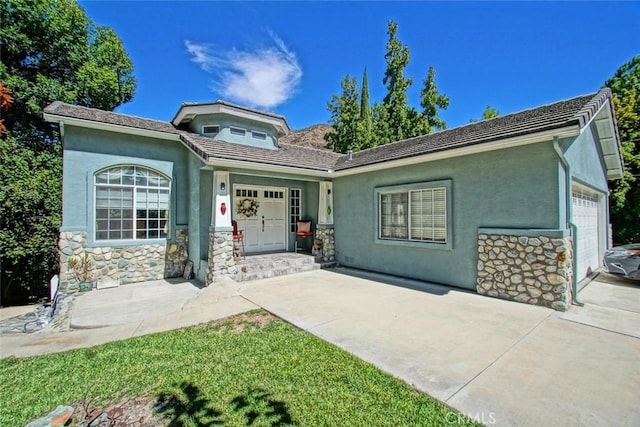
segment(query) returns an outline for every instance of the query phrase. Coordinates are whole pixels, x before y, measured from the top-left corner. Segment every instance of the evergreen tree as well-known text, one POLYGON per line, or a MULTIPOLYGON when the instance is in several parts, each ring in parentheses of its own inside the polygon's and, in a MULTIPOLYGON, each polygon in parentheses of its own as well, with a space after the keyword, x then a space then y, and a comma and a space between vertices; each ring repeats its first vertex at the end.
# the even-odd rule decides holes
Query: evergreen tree
POLYGON ((429 67, 427 76, 423 82, 424 86, 421 92, 421 105, 423 109, 423 116, 427 123, 428 127, 425 133, 429 133, 435 129, 441 130, 446 128, 446 122, 438 116, 438 109, 446 110, 449 105, 449 97, 438 93, 438 91, 435 80, 435 69, 431 64, 429 67))
POLYGON ((338 152, 355 151, 430 133, 435 129, 443 129, 447 125, 438 115, 439 109, 447 109, 450 99, 445 95, 439 94, 435 82, 435 70, 431 65, 421 93, 422 112, 408 105, 407 91, 412 84, 412 79, 404 76, 404 71, 409 62, 409 50, 397 37, 397 23, 389 21, 387 31, 389 38, 386 44, 385 60, 387 65, 382 83, 386 86, 387 92, 382 101, 370 104, 367 69, 364 69, 359 106, 359 119, 354 121, 353 115, 355 110, 354 102, 358 95, 355 83, 342 80, 342 96, 333 95, 332 100, 328 102, 328 110, 331 114, 331 122, 334 126, 333 130, 325 136, 328 146, 338 152))
POLYGON ((640 176, 640 54, 619 67, 614 76, 607 80, 605 85, 612 90, 615 115, 621 142, 621 148, 625 169, 624 178, 610 183, 610 199, 612 228, 615 243, 625 243, 640 242, 640 187, 638 180, 640 176))
POLYGON ((333 95, 332 100, 327 103, 327 108, 331 115, 330 122, 334 128, 324 136, 327 143, 327 147, 336 152, 346 153, 350 150, 357 151, 361 149, 360 131, 361 115, 360 108, 359 95, 357 87, 357 79, 350 77, 348 73, 341 81, 342 94, 339 96, 333 95))
POLYGON ((387 66, 383 80, 382 80, 387 89, 387 93, 384 98, 382 104, 386 111, 386 117, 388 125, 388 133, 384 139, 391 141, 395 141, 404 139, 413 135, 411 115, 411 110, 408 105, 407 91, 414 81, 410 78, 405 77, 404 71, 408 64, 410 59, 409 50, 407 46, 402 44, 397 35, 398 26, 396 22, 388 21, 388 31, 387 31, 389 38, 386 44, 386 49, 385 58, 387 66))
POLYGON ((361 149, 370 148, 372 145, 373 140, 372 127, 373 127, 368 85, 367 70, 365 66, 363 73, 360 104, 360 130, 359 130, 361 142, 361 149))

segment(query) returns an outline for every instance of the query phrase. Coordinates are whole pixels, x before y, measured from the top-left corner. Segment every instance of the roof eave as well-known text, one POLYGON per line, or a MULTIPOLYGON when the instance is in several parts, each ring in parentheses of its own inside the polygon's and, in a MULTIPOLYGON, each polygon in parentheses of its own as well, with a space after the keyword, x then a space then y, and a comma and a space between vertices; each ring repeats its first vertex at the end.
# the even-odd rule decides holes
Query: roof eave
POLYGON ((332 177, 340 177, 405 166, 438 160, 486 152, 536 143, 552 141, 553 137, 566 138, 579 135, 580 131, 580 127, 576 124, 540 132, 483 143, 475 144, 470 146, 419 155, 399 159, 380 162, 372 164, 337 170, 332 177))
POLYGON ((278 136, 283 136, 291 132, 289 125, 284 117, 278 117, 271 114, 262 113, 255 111, 249 110, 222 102, 214 102, 216 103, 197 105, 182 105, 174 117, 171 122, 174 126, 178 126, 183 123, 187 123, 193 119, 196 115, 213 114, 227 114, 246 119, 255 121, 256 120, 274 127, 278 133, 278 136))
POLYGON ((322 170, 316 169, 310 169, 297 167, 277 165, 272 164, 248 161, 225 159, 213 157, 208 157, 206 163, 208 166, 216 167, 235 168, 274 173, 282 173, 294 175, 303 175, 327 179, 332 178, 334 173, 331 169, 322 170))
POLYGON ((180 140, 178 134, 153 130, 139 128, 113 124, 78 118, 60 115, 53 113, 44 112, 43 117, 45 121, 58 124, 63 123, 69 126, 74 126, 100 130, 109 131, 134 135, 176 141, 180 140))
POLYGON ((622 157, 621 144, 611 102, 611 98, 609 96, 607 99, 585 124, 581 130, 589 128, 593 125, 597 133, 597 138, 603 157, 607 178, 609 180, 616 180, 624 177, 624 161, 622 157))

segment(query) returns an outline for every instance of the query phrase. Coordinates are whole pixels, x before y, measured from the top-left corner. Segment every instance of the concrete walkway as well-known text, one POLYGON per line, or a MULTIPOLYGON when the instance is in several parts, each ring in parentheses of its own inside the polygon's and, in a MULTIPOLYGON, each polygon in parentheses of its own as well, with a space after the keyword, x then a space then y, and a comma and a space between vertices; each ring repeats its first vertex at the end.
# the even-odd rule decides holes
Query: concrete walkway
POLYGON ((215 287, 201 288, 197 283, 185 282, 178 280, 161 280, 123 286, 80 294, 73 300, 70 320, 71 330, 62 332, 45 329, 33 334, 0 334, 0 357, 14 356, 19 357, 31 356, 89 347, 113 341, 205 323, 259 308, 238 295, 239 285, 231 279, 219 281, 215 287))
POLYGON ((81 294, 73 303, 70 325, 82 328, 63 332, 42 331, 32 334, 4 334, 0 336, 0 356, 29 356, 91 346, 111 341, 203 323, 261 307, 371 363, 487 425, 539 426, 543 425, 640 426, 640 286, 602 274, 580 293, 586 307, 573 306, 567 313, 479 296, 473 293, 441 286, 344 269, 335 268, 239 284, 231 280, 224 280, 211 287, 202 289, 195 284, 176 281, 160 281, 129 285, 81 294))

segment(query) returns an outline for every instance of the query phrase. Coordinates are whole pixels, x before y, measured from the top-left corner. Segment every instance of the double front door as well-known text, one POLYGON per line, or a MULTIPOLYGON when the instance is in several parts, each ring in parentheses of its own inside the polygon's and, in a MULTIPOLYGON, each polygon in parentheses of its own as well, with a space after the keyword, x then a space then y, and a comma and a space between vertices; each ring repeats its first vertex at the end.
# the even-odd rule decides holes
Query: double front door
POLYGON ((286 247, 286 209, 287 189, 279 187, 266 187, 239 185, 234 185, 234 218, 238 223, 238 229, 243 231, 245 242, 245 253, 252 253, 272 251, 284 251, 286 247))

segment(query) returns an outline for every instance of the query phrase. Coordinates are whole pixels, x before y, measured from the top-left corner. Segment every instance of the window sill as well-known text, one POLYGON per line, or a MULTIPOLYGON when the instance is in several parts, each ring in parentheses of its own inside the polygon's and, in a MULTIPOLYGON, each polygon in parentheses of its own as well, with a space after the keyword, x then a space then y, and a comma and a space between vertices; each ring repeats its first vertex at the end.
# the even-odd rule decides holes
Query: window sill
POLYGON ((88 246, 91 247, 112 247, 133 246, 156 245, 165 245, 172 242, 172 240, 165 238, 157 238, 159 239, 136 240, 92 240, 88 246))
POLYGON ((376 238, 374 243, 382 245, 401 247, 414 248, 434 250, 442 250, 449 251, 453 250, 452 244, 450 242, 446 243, 439 243, 425 242, 406 240, 384 239, 376 238))

